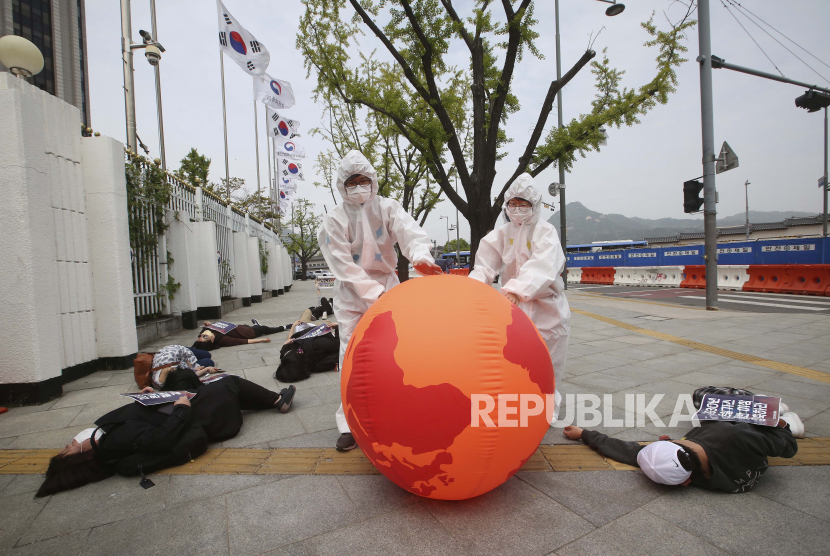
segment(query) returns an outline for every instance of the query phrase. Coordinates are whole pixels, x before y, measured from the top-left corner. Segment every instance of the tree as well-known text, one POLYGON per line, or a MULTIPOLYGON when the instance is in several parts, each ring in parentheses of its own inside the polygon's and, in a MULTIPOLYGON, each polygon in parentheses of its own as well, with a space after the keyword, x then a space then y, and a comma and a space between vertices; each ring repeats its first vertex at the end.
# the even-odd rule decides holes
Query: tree
POLYGON ((213 194, 230 202, 234 199, 239 196, 239 191, 243 191, 243 195, 248 195, 244 188, 245 182, 244 178, 230 177, 231 179, 221 178, 219 185, 213 182, 207 182, 203 185, 203 189, 213 194))
POLYGON ((269 196, 264 195, 260 192, 248 192, 245 188, 237 191, 233 198, 233 202, 239 209, 264 221, 273 221, 279 217, 276 207, 269 196))
POLYGON ((302 272, 301 280, 306 280, 307 266, 310 259, 320 252, 317 237, 318 232, 323 216, 315 213, 314 204, 304 198, 298 198, 293 204, 293 218, 285 224, 283 234, 289 239, 283 243, 290 254, 296 256, 300 259, 302 272))
MULTIPOLYGON (((336 169, 341 158, 349 151, 355 149, 363 153, 375 168, 378 174, 378 195, 396 199, 423 226, 429 214, 440 201, 441 190, 429 181, 426 159, 404 138, 391 120, 381 114, 369 112, 365 118, 355 105, 346 103, 339 97, 323 89, 317 91, 315 99, 324 101, 323 126, 311 130, 312 134, 323 137, 331 144, 333 149, 318 154, 315 166, 327 183, 315 182, 315 186, 328 186, 331 190, 336 169), (365 119, 365 126, 360 123, 365 119)), ((364 71, 375 72, 375 83, 382 87, 380 76, 391 68, 388 64, 377 64, 368 58, 364 71)), ((400 281, 407 281, 409 262, 398 248, 397 268, 400 281)), ((332 198, 337 202, 332 189, 332 198)))
POLYGON ((305 7, 297 40, 309 72, 315 71, 319 86, 349 104, 362 106, 391 120, 403 136, 427 161, 430 173, 446 195, 471 224, 471 264, 481 238, 494 227, 509 185, 525 171, 535 176, 552 165, 562 164, 567 171, 573 164, 577 154, 599 149, 603 126, 633 125, 656 104, 665 104, 677 83, 675 68, 683 62, 685 31, 695 23, 689 19, 695 4, 691 3, 684 17, 666 31, 659 31, 651 19, 641 25, 651 38, 645 45, 658 48, 656 77, 637 89, 619 88, 623 72, 612 68, 605 54, 601 62, 591 61, 597 54, 589 48, 559 80, 552 80, 538 113, 536 123, 515 168, 494 198, 495 163, 506 154, 503 148, 510 140, 502 129, 509 115, 519 110, 519 103, 511 88, 514 71, 526 52, 542 59, 535 42, 534 0, 476 1, 470 17, 462 17, 451 0, 302 0, 305 7), (590 63, 598 91, 590 112, 543 136, 557 92, 590 63), (395 89, 378 88, 365 70, 366 59, 353 68, 350 52, 365 50, 358 40, 363 33, 375 37, 391 58, 396 71, 386 72, 385 79, 400 78, 395 89), (448 64, 449 50, 458 43, 469 59, 469 78, 448 64), (466 199, 454 191, 450 180, 456 171, 466 199), (471 80, 470 97, 457 83, 471 80))
MULTIPOLYGON (((456 252, 456 240, 452 239, 445 244, 444 249, 444 253, 456 252)), ((459 242, 460 246, 458 250, 461 251, 470 251, 470 246, 465 238, 460 238, 459 242)))
POLYGON ((180 168, 174 172, 179 179, 195 186, 204 186, 208 184, 208 177, 211 160, 204 155, 200 155, 194 147, 189 152, 180 162, 180 168))

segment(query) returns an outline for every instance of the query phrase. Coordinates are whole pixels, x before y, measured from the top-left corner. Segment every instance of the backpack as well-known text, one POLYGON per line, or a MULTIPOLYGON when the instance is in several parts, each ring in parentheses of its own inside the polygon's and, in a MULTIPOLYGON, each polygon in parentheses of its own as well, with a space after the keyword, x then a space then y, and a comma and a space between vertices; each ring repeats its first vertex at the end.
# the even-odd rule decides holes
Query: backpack
POLYGON ((156 354, 154 353, 138 353, 134 359, 134 378, 138 387, 142 389, 146 387, 152 386, 151 376, 154 371, 170 366, 177 365, 179 362, 170 363, 156 368, 152 368, 153 360, 156 354))

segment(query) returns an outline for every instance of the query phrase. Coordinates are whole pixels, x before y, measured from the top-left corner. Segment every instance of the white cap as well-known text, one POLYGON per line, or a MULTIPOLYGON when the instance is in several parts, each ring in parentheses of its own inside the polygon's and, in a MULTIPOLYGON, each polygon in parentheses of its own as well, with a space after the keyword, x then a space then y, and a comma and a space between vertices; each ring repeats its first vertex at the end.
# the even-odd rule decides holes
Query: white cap
POLYGON ((680 485, 691 477, 691 472, 684 469, 678 460, 677 453, 680 448, 677 444, 667 441, 657 441, 646 446, 638 453, 637 460, 638 465, 649 478, 655 482, 667 485, 680 485))

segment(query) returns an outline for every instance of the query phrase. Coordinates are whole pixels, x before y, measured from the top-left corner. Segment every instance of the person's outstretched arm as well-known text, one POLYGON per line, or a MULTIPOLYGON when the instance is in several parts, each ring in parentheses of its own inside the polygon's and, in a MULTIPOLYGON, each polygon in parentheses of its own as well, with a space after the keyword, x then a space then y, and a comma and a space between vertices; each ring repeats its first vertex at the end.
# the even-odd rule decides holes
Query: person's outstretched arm
POLYGON ((517 276, 503 285, 503 291, 518 296, 522 301, 526 302, 541 296, 550 295, 550 287, 564 270, 565 258, 557 232, 554 228, 550 227, 538 239, 534 240, 536 244, 529 260, 523 264, 517 276))
POLYGON ((607 457, 622 463, 639 467, 637 461, 637 456, 643 446, 635 442, 624 441, 617 439, 611 438, 604 434, 596 431, 586 430, 573 426, 568 426, 563 429, 563 434, 571 440, 581 440, 590 447, 599 452, 602 456, 607 457))
POLYGON ((502 257, 499 247, 501 242, 498 228, 488 233, 480 242, 476 255, 474 269, 470 272, 469 277, 477 280, 489 285, 493 283, 496 275, 500 272, 502 265, 502 257))
POLYGON ((390 214, 389 227, 403 254, 421 274, 439 274, 443 272, 436 264, 430 251, 431 243, 428 235, 397 201, 389 200, 390 206, 390 214))

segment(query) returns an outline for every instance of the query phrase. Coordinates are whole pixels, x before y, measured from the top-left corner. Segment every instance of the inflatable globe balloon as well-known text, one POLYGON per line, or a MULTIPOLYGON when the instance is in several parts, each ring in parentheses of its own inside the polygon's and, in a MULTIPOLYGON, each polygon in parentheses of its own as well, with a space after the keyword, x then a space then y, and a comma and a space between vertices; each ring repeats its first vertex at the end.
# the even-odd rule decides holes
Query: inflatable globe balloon
POLYGON ((361 319, 347 347, 341 374, 341 393, 347 420, 359 446, 377 469, 398 486, 423 497, 453 500, 473 498, 498 486, 515 474, 535 451, 549 427, 549 416, 553 409, 554 375, 548 349, 531 319, 492 287, 469 278, 449 274, 412 279, 384 294, 361 319))

